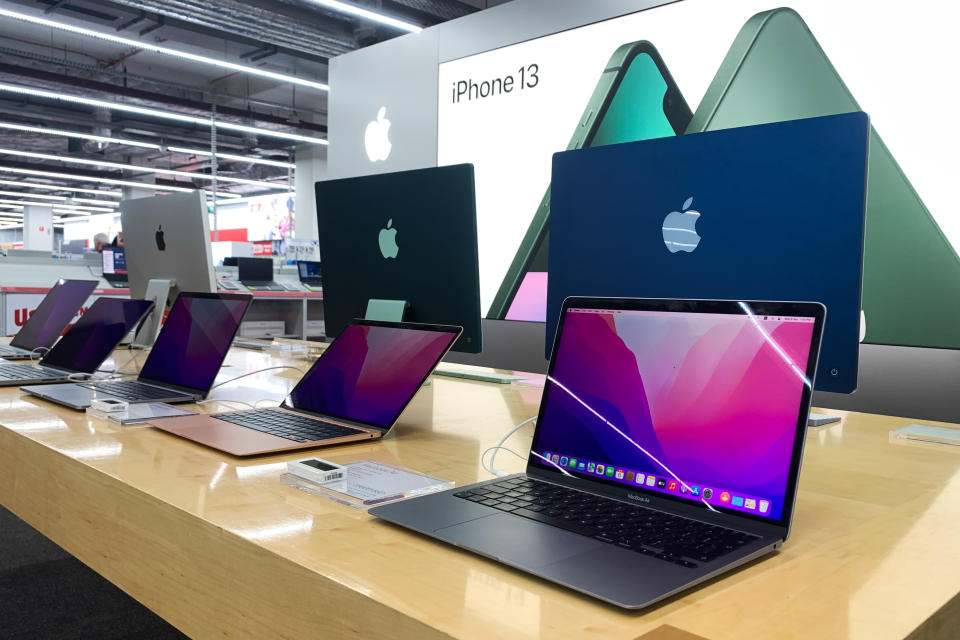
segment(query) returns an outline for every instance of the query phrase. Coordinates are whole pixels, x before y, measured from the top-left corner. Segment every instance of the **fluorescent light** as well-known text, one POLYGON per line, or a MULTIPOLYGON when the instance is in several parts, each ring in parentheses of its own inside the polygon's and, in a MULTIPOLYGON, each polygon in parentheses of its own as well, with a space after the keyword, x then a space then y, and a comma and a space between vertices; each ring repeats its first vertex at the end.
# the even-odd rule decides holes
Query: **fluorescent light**
POLYGON ((74 174, 55 172, 0 166, 0 172, 46 177, 54 179, 83 181, 134 187, 139 188, 150 188, 159 191, 191 192, 196 189, 175 186, 161 185, 156 185, 148 183, 126 180, 122 180, 74 174))
POLYGON ((145 173, 180 176, 190 179, 216 180, 221 182, 243 184, 269 188, 277 188, 277 183, 225 176, 216 176, 216 178, 211 174, 197 173, 152 167, 73 157, 54 154, 38 153, 14 149, 0 148, 0 155, 9 155, 37 159, 52 160, 67 163, 127 170, 145 173))
MULTIPOLYGON (((211 152, 205 150, 174 146, 166 146, 155 143, 150 143, 115 137, 105 136, 52 128, 31 126, 5 122, 0 122, 0 128, 9 129, 46 135, 50 135, 89 140, 105 143, 113 143, 162 151, 168 151, 177 153, 192 154, 208 157, 212 156, 211 152)), ((278 161, 255 157, 222 153, 218 153, 216 157, 225 159, 286 168, 296 168, 294 163, 278 161)))
MULTIPOLYGON (((238 161, 277 167, 294 169, 296 167, 295 163, 273 160, 262 158, 232 154, 217 152, 217 158, 222 159, 238 161)), ((209 157, 213 155, 210 151, 180 147, 171 146, 167 146, 166 150, 177 153, 191 154, 209 157)))
POLYGON ((25 197, 46 200, 64 201, 68 199, 66 196, 55 196, 43 194, 33 194, 20 192, 0 190, 0 195, 6 196, 25 197))
POLYGON ((228 205, 239 204, 263 198, 278 197, 282 196, 291 197, 295 197, 295 192, 291 191, 286 192, 281 192, 273 194, 264 194, 239 198, 233 200, 217 201, 217 205, 228 205))
POLYGON ((85 36, 134 47, 140 49, 240 72, 308 87, 328 92, 330 87, 326 84, 290 75, 270 71, 260 68, 216 59, 150 43, 59 22, 36 16, 16 12, 5 9, 0 9, 0 15, 85 36))
POLYGON ((361 7, 336 0, 310 0, 315 4, 331 9, 366 19, 410 32, 418 32, 422 31, 422 27, 414 24, 371 11, 361 7))
POLYGON ((67 187, 60 185, 53 185, 25 180, 14 180, 0 179, 0 184, 12 186, 27 187, 35 189, 62 191, 69 191, 81 193, 87 193, 106 196, 108 197, 123 198, 122 192, 72 187, 67 187))
POLYGON ((20 200, 0 199, 0 204, 19 205, 35 205, 57 207, 67 210, 110 212, 116 212, 116 208, 111 208, 82 205, 76 205, 60 203, 40 202, 25 200, 20 200))
MULTIPOLYGON (((4 83, 0 83, 0 91, 24 95, 28 95, 78 104, 104 108, 171 120, 196 124, 207 127, 211 126, 211 119, 174 112, 164 111, 120 103, 114 103, 104 100, 83 97, 4 83)), ((215 125, 219 129, 236 131, 306 143, 321 144, 328 144, 327 140, 319 138, 265 129, 218 120, 215 125)))

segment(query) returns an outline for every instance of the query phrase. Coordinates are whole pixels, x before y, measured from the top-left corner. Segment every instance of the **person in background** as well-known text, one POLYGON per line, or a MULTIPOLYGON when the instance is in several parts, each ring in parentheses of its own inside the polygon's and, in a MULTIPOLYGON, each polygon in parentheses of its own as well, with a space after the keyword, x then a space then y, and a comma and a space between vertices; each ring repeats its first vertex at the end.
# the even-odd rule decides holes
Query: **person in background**
POLYGON ((108 236, 104 233, 100 232, 94 236, 94 248, 96 252, 101 253, 104 247, 110 244, 108 236))

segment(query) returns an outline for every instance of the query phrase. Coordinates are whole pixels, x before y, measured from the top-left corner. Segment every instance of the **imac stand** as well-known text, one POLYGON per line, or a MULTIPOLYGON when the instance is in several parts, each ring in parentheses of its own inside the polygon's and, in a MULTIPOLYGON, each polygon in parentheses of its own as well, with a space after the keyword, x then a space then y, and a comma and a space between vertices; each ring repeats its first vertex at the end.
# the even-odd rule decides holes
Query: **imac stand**
POLYGON ((365 320, 373 320, 395 322, 403 322, 405 314, 410 305, 406 300, 369 299, 367 305, 365 316, 365 320))
POLYGON ((134 338, 131 348, 146 349, 152 347, 159 331, 166 308, 169 294, 174 282, 168 279, 150 279, 145 294, 145 299, 155 302, 153 310, 142 324, 140 330, 134 338))
POLYGON ((841 417, 827 414, 810 412, 808 416, 807 425, 809 427, 817 427, 841 421, 841 417))

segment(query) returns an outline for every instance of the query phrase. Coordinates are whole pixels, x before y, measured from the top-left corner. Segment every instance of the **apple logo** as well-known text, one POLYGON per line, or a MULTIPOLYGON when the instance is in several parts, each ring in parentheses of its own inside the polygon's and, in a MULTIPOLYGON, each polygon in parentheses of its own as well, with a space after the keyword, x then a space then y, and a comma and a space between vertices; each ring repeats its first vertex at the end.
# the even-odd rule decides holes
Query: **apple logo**
POLYGON ((370 162, 383 161, 387 159, 392 149, 392 145, 389 139, 389 130, 391 123, 385 116, 386 106, 381 106, 377 115, 377 119, 369 122, 366 126, 364 140, 366 152, 370 162))
POLYGON ((672 253, 680 251, 691 252, 696 249, 700 241, 700 237, 695 228, 701 214, 694 210, 690 210, 693 200, 692 196, 685 201, 681 210, 669 213, 664 220, 662 227, 663 240, 668 250, 672 253))
POLYGON ((162 229, 162 225, 158 225, 158 229, 155 234, 156 246, 159 251, 165 251, 166 246, 165 244, 164 233, 162 229))
POLYGON ((392 227, 392 217, 388 222, 385 228, 381 229, 379 233, 378 239, 380 251, 384 258, 396 258, 398 254, 399 248, 396 239, 397 229, 392 227))

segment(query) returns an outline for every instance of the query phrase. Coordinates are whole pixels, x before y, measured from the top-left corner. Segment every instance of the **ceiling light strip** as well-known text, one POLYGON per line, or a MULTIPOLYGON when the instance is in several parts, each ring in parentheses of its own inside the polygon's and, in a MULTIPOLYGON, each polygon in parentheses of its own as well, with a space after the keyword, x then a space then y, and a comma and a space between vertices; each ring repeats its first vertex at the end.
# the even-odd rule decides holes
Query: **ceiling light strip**
POLYGON ((57 207, 66 209, 95 211, 104 212, 114 212, 117 208, 111 208, 83 205, 75 205, 63 203, 55 203, 38 201, 22 200, 0 199, 0 204, 19 205, 33 205, 57 207))
POLYGON ((320 5, 329 9, 376 22, 382 24, 394 27, 401 30, 416 33, 422 31, 422 27, 418 25, 377 13, 358 6, 337 0, 310 0, 315 4, 320 5))
MULTIPOLYGON (((176 146, 167 146, 155 143, 150 143, 127 139, 45 127, 39 127, 6 122, 0 122, 0 128, 47 135, 89 140, 104 143, 112 143, 155 150, 163 152, 167 151, 177 153, 200 155, 207 157, 213 156, 210 151, 176 146)), ((272 160, 256 157, 222 153, 218 153, 217 157, 229 160, 233 160, 284 168, 296 168, 294 163, 272 160)))
POLYGON ((0 148, 0 155, 8 155, 36 159, 52 160, 65 163, 132 171, 144 173, 150 173, 183 177, 189 179, 216 180, 224 182, 249 185, 267 188, 277 188, 276 183, 227 176, 198 173, 169 169, 112 162, 107 161, 72 157, 55 154, 38 153, 14 149, 0 148))
POLYGON ((33 194, 22 192, 0 190, 0 196, 26 197, 43 200, 64 201, 68 199, 66 196, 57 196, 42 194, 33 194))
POLYGON ((330 91, 327 84, 291 75, 271 71, 261 68, 226 61, 155 44, 59 22, 40 17, 0 8, 0 16, 3 16, 80 35, 125 45, 140 49, 214 66, 239 72, 312 88, 322 91, 330 91))
POLYGON ((72 187, 68 187, 60 185, 54 185, 34 182, 26 180, 14 180, 0 179, 0 185, 5 185, 45 190, 64 191, 68 191, 101 195, 108 197, 123 198, 123 193, 115 191, 107 191, 96 189, 92 189, 72 187))
POLYGON ((161 185, 157 185, 141 182, 74 174, 17 168, 13 167, 0 166, 0 172, 46 177, 54 179, 83 181, 134 187, 136 188, 153 189, 162 191, 191 192, 196 189, 175 186, 161 185))
MULTIPOLYGON (((0 92, 5 92, 44 98, 138 114, 151 117, 195 124, 207 127, 211 126, 211 119, 174 112, 163 111, 154 109, 61 93, 6 83, 0 83, 0 92)), ((319 138, 265 129, 218 120, 216 124, 218 129, 236 131, 300 142, 326 145, 329 141, 319 138)))

